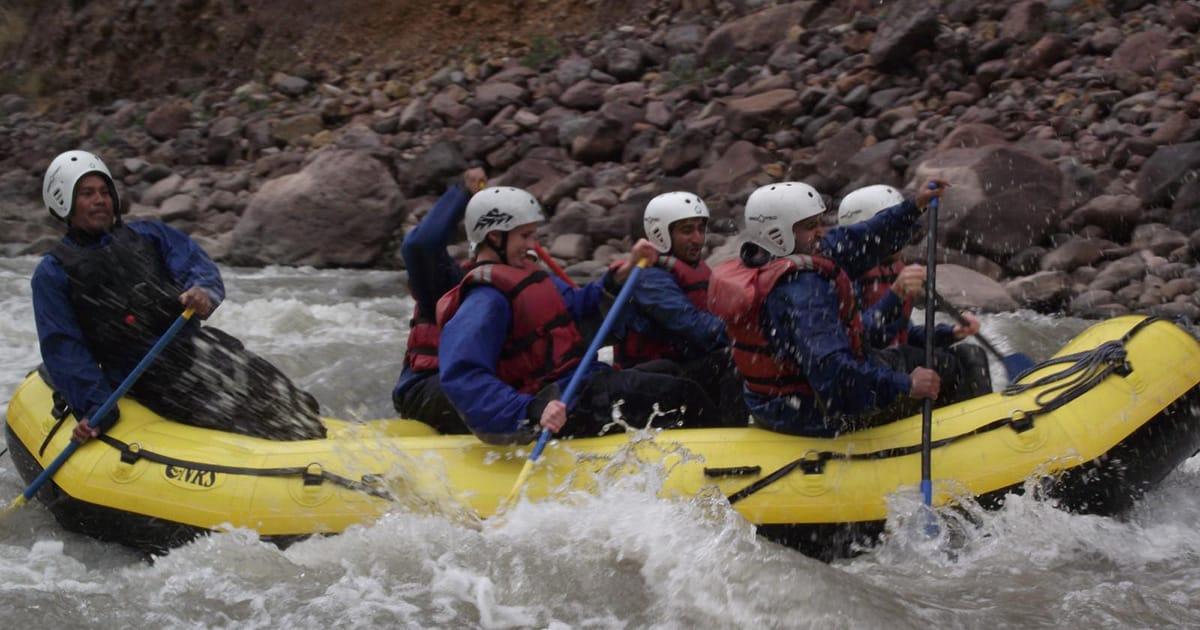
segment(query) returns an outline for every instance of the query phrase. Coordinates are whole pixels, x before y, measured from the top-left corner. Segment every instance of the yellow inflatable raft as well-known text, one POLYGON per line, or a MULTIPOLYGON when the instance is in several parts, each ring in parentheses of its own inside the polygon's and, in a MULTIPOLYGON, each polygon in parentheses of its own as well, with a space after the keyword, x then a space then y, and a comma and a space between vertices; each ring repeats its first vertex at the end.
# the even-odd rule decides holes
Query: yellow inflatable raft
MULTIPOLYGON (((312 534, 336 533, 393 509, 457 510, 472 517, 494 516, 522 467, 529 447, 494 447, 467 436, 440 436, 421 423, 401 420, 354 423, 328 419, 329 437, 320 441, 276 442, 188 426, 159 418, 132 400, 121 401, 121 420, 108 434, 83 446, 37 495, 66 528, 153 551, 180 544, 205 531, 229 525, 254 529, 264 537, 284 542, 312 534)), ((1019 381, 1025 392, 997 393, 935 410, 932 463, 936 505, 970 494, 990 506, 1034 477, 1069 509, 1104 514, 1120 512, 1199 448, 1200 347, 1190 334, 1170 322, 1123 316, 1091 327, 1059 352, 1060 363, 1047 362, 1019 381), (1060 380, 1036 385, 1053 374, 1060 380)), ((636 460, 663 464, 669 472, 661 493, 686 498, 708 490, 722 493, 742 515, 768 535, 822 556, 879 533, 887 514, 886 495, 919 483, 920 417, 913 418, 827 440, 790 436, 755 428, 671 430, 633 439, 626 434, 551 443, 527 486, 528 497, 537 501, 564 489, 587 489, 636 460)), ((34 372, 15 391, 7 413, 7 441, 21 474, 28 482, 67 445, 74 417, 56 421, 51 388, 34 372)))

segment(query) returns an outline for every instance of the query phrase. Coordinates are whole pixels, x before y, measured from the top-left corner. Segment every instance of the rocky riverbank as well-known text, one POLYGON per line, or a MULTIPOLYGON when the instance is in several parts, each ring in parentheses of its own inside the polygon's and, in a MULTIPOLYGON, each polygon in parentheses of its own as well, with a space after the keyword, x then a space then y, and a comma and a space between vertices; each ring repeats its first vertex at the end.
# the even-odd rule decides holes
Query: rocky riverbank
POLYGON ((676 0, 646 5, 618 26, 583 36, 545 37, 470 55, 416 80, 399 67, 348 57, 340 62, 298 63, 269 75, 139 100, 116 100, 74 111, 54 109, 12 91, 0 97, 0 253, 15 255, 43 252, 60 232, 40 206, 40 171, 59 150, 80 146, 99 152, 115 171, 130 217, 158 218, 195 235, 216 258, 227 263, 399 268, 398 242, 450 181, 471 165, 483 165, 494 183, 528 188, 552 215, 545 234, 552 253, 580 277, 594 275, 638 237, 643 204, 660 192, 681 189, 700 193, 715 214, 709 242, 715 259, 732 254, 742 205, 755 186, 785 178, 810 182, 835 202, 862 184, 886 183, 910 188, 935 175, 953 183, 942 204, 942 292, 968 306, 990 310, 1025 308, 1097 318, 1133 311, 1200 318, 1200 88, 1196 62, 1200 7, 1196 2, 910 0, 767 3, 676 0))

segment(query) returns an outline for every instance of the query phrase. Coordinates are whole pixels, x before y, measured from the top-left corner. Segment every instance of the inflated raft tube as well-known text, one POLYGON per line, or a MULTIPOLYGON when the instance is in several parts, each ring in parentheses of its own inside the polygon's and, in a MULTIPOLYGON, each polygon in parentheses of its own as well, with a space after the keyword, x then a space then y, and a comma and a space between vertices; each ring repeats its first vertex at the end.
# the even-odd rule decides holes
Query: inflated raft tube
MULTIPOLYGON (((491 447, 470 436, 440 436, 419 422, 400 420, 352 423, 326 419, 330 435, 324 440, 277 442, 184 425, 159 418, 132 400, 123 400, 120 421, 105 435, 84 445, 37 495, 65 528, 155 552, 181 544, 204 532, 229 526, 249 528, 281 544, 307 535, 336 533, 393 509, 436 511, 472 519, 494 515, 523 466, 528 447, 491 447)), ((1169 322, 1130 316, 1095 324, 1006 390, 935 410, 933 424, 934 504, 946 505, 968 495, 991 507, 1033 479, 1067 509, 1096 514, 1118 514, 1200 448, 1200 346, 1189 333, 1169 322)), ((884 528, 887 495, 915 487, 920 477, 920 416, 893 423, 828 439, 789 436, 757 428, 669 430, 635 438, 622 434, 558 442, 547 449, 525 490, 533 501, 567 491, 591 489, 646 462, 664 467, 662 495, 685 498, 717 491, 765 535, 824 558, 846 552, 852 542, 869 542, 884 528)), ((13 459, 27 482, 66 447, 74 417, 55 408, 53 390, 34 372, 15 391, 7 414, 7 435, 13 459)))

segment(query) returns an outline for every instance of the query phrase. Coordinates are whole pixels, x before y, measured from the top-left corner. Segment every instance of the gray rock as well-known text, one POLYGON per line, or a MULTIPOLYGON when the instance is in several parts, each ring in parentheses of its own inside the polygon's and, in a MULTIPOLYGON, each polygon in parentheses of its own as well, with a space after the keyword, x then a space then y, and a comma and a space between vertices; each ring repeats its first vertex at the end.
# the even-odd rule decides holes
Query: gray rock
POLYGON ((274 140, 283 144, 291 144, 302 137, 314 135, 324 129, 324 124, 320 115, 310 112, 296 115, 276 121, 271 127, 271 133, 274 140))
POLYGON ((572 85, 560 95, 559 102, 568 107, 579 110, 592 110, 598 108, 605 103, 604 95, 609 86, 604 84, 589 80, 585 80, 572 85))
POLYGON ((1091 283, 1089 287, 1093 289, 1112 291, 1118 289, 1132 281, 1141 279, 1146 274, 1146 264, 1141 258, 1135 255, 1117 260, 1105 266, 1091 283))
POLYGON ((1149 75, 1154 73, 1156 65, 1169 44, 1169 33, 1161 29, 1151 29, 1130 35, 1114 52, 1111 59, 1111 65, 1115 70, 1131 72, 1141 75, 1149 75))
POLYGON ((711 138, 706 134, 698 130, 685 129, 680 133, 669 136, 661 152, 660 165, 665 173, 669 175, 676 175, 685 173, 698 165, 710 146, 711 138))
POLYGON ((180 175, 176 174, 172 174, 156 182, 143 192, 140 198, 141 203, 150 206, 159 206, 163 201, 180 191, 185 179, 180 175))
POLYGON ((1159 256, 1165 256, 1176 249, 1186 245, 1188 241, 1187 236, 1170 228, 1165 225, 1157 223, 1141 224, 1133 230, 1131 245, 1136 248, 1148 250, 1159 256))
POLYGON ((447 180, 460 175, 467 167, 467 162, 458 145, 448 140, 441 140, 432 145, 409 164, 408 178, 401 178, 401 184, 410 196, 425 192, 436 193, 444 189, 447 180))
POLYGON ((1177 194, 1186 182, 1196 181, 1200 176, 1200 141, 1191 143, 1162 146, 1144 163, 1139 171, 1136 186, 1138 194, 1142 201, 1150 206, 1171 207, 1177 194))
POLYGON ((704 198, 714 195, 732 195, 756 184, 765 184, 769 178, 762 168, 771 158, 766 151, 747 141, 736 141, 730 145, 716 161, 704 169, 697 184, 697 192, 704 198))
POLYGON ((494 82, 487 82, 477 87, 472 103, 478 117, 485 120, 489 118, 508 105, 519 105, 525 102, 528 93, 525 89, 512 83, 494 82))
POLYGON ((399 121, 399 126, 401 130, 415 131, 425 124, 428 111, 427 105, 424 99, 420 98, 414 98, 405 107, 401 113, 399 121))
POLYGON ((1019 149, 1003 145, 990 145, 974 148, 937 151, 914 169, 909 188, 915 188, 932 179, 954 182, 942 197, 941 217, 948 245, 1000 261, 1038 242, 1050 233, 1062 218, 1061 200, 1063 188, 1062 175, 1053 163, 1019 149))
POLYGON ((311 87, 311 83, 306 79, 280 72, 276 72, 272 77, 270 82, 271 86, 280 92, 289 96, 295 97, 300 96, 307 92, 311 87))
POLYGON ((236 264, 272 264, 311 265, 319 267, 360 267, 373 264, 384 255, 384 247, 402 221, 405 208, 400 188, 382 163, 362 152, 334 149, 321 152, 299 172, 265 182, 253 197, 233 232, 229 258, 236 264))
POLYGON ((673 53, 684 52, 693 52, 699 49, 708 33, 708 29, 703 24, 687 24, 674 26, 668 29, 665 35, 664 42, 668 50, 673 53))
POLYGON ((555 257, 570 261, 582 260, 590 257, 591 247, 591 238, 586 234, 561 234, 554 239, 550 248, 551 255, 555 257))
POLYGON ((630 81, 640 77, 644 60, 641 52, 634 48, 610 48, 606 54, 606 64, 608 73, 622 81, 630 81))
POLYGON ((1047 271, 1061 271, 1070 272, 1077 268, 1091 265, 1102 257, 1101 243, 1091 239, 1074 238, 1051 251, 1041 258, 1040 269, 1047 271))
POLYGON ((622 135, 622 125, 618 122, 605 117, 589 119, 582 127, 579 132, 571 141, 571 156, 575 159, 588 164, 603 161, 615 161, 620 159, 624 145, 624 139, 622 135))
POLYGON ((734 99, 728 102, 726 114, 728 127, 735 133, 740 133, 752 128, 791 119, 799 113, 796 100, 797 91, 789 89, 778 89, 742 98, 734 99))
POLYGON ((1103 229, 1108 236, 1120 240, 1127 238, 1133 228, 1141 218, 1144 212, 1141 201, 1133 195, 1101 195, 1092 199, 1072 213, 1062 224, 1069 229, 1077 230, 1086 225, 1096 225, 1103 229))
POLYGON ((701 60, 705 63, 721 62, 733 63, 740 53, 766 49, 785 39, 789 30, 794 27, 804 25, 811 16, 817 14, 823 8, 822 3, 807 1, 805 2, 794 2, 762 10, 724 24, 711 33, 706 39, 700 52, 701 60))
POLYGON ((576 56, 572 56, 559 61, 554 71, 553 75, 558 84, 564 88, 568 88, 585 79, 589 76, 593 68, 592 64, 588 59, 576 56))
POLYGON ((1070 296, 1072 284, 1070 277, 1067 273, 1060 271, 1043 271, 1030 276, 1012 280, 1006 286, 1009 295, 1023 307, 1045 312, 1051 312, 1059 309, 1070 296))
POLYGON ((182 129, 190 123, 192 114, 190 102, 183 100, 173 100, 157 107, 147 115, 145 126, 146 132, 152 137, 160 141, 168 140, 176 137, 182 129))
POLYGON ((937 9, 922 0, 898 0, 891 3, 888 11, 870 45, 869 52, 872 63, 878 67, 885 69, 891 69, 911 62, 913 53, 917 50, 931 47, 938 30, 937 9))
POLYGON ((160 206, 158 214, 161 219, 166 222, 181 220, 191 220, 196 218, 197 205, 196 200, 191 194, 176 194, 163 201, 160 206))
POLYGON ((999 283, 984 275, 962 266, 950 264, 938 265, 937 287, 940 294, 962 309, 980 312, 996 312, 1017 310, 1018 304, 999 283))

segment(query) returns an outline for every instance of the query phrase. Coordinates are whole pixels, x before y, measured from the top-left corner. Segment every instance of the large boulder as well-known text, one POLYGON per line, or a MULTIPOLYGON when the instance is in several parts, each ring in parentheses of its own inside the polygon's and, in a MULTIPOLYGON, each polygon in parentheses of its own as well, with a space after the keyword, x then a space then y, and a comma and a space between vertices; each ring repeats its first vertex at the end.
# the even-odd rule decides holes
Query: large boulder
POLYGON ((937 268, 937 289, 942 296, 962 310, 986 312, 995 312, 1016 310, 1018 305, 1001 284, 982 274, 962 266, 950 264, 940 264, 937 268))
POLYGON ((723 60, 731 64, 740 53, 767 49, 784 40, 793 27, 802 26, 824 7, 822 2, 803 1, 790 3, 762 10, 728 23, 713 31, 706 39, 701 49, 700 56, 703 63, 715 63, 723 60))
POLYGON ((932 179, 943 179, 953 184, 943 196, 940 208, 940 222, 945 228, 945 238, 949 245, 1002 262, 1010 256, 1039 242, 1051 233, 1062 219, 1062 175, 1054 163, 1009 145, 987 145, 979 147, 938 151, 915 167, 911 187, 915 188, 932 179))
POLYGON ((931 48, 938 31, 938 9, 924 0, 899 0, 892 3, 872 41, 869 50, 871 60, 878 68, 889 69, 910 62, 915 51, 924 48, 931 48))
POLYGON ((712 195, 731 195, 746 188, 757 179, 765 175, 763 167, 769 160, 769 155, 766 151, 747 141, 737 141, 730 145, 718 160, 704 169, 697 186, 697 191, 703 198, 712 195))
POLYGON ((323 267, 361 267, 375 264, 384 253, 384 247, 403 220, 405 208, 401 190, 389 171, 381 162, 364 152, 331 149, 320 152, 299 172, 267 181, 252 198, 233 231, 229 259, 236 264, 284 264, 323 267))
POLYGON ((1152 74, 1160 58, 1169 44, 1170 36, 1165 30, 1157 29, 1152 29, 1131 35, 1116 49, 1111 58, 1111 64, 1114 69, 1133 72, 1138 74, 1147 75, 1152 74))
POLYGON ((1159 147, 1147 160, 1140 169, 1136 186, 1138 194, 1144 203, 1151 206, 1171 207, 1177 194, 1185 183, 1195 181, 1200 177, 1200 141, 1159 147))

